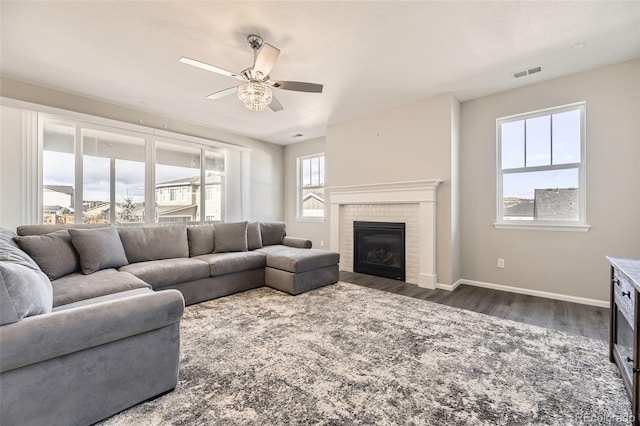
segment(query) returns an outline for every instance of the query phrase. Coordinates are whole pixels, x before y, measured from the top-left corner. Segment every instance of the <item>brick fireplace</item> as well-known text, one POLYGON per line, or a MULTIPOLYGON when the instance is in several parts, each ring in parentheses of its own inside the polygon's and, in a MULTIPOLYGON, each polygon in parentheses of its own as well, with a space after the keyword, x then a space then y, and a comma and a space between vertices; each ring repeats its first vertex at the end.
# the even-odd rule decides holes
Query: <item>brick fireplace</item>
POLYGON ((443 180, 436 179, 431 180, 378 184, 346 186, 328 188, 330 200, 330 219, 331 249, 340 252, 341 258, 340 269, 353 272, 353 225, 355 221, 392 222, 405 223, 405 260, 406 282, 433 289, 437 284, 436 261, 436 194, 438 186, 443 180))

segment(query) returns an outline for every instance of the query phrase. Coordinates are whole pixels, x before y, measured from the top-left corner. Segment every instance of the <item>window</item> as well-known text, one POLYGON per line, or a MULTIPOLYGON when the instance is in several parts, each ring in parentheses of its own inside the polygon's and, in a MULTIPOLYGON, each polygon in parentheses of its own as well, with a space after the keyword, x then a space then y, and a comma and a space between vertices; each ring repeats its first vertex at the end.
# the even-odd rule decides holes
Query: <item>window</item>
POLYGON ((41 128, 42 150, 42 211, 44 224, 69 223, 74 223, 75 217, 74 193, 75 183, 75 126, 71 123, 55 120, 44 122, 41 128))
MULTIPOLYGON (((225 161, 228 150, 204 143, 193 142, 196 138, 184 137, 188 141, 156 136, 145 133, 39 114, 40 180, 40 209, 44 223, 107 223, 118 224, 148 222, 197 222, 223 219, 225 161), (201 190, 203 180, 207 191, 201 190)), ((234 194, 237 200, 241 194, 234 194)))
POLYGON ((81 129, 82 143, 83 184, 82 189, 82 223, 143 223, 145 204, 145 139, 124 134, 90 128, 81 129))
POLYGON ((498 192, 497 225, 532 226, 564 226, 568 227, 585 225, 585 197, 584 156, 585 136, 584 127, 585 105, 581 103, 497 119, 498 192))
POLYGON ((325 207, 324 190, 324 154, 318 154, 299 158, 298 159, 298 219, 323 219, 325 207))

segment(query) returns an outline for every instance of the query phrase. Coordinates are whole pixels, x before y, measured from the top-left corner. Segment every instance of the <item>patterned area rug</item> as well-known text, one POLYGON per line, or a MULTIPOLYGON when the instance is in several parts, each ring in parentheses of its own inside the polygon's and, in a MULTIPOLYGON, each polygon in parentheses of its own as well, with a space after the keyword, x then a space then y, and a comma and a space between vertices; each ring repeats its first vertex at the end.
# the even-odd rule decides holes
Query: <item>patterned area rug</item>
POLYGON ((348 424, 403 425, 539 425, 627 424, 631 416, 630 403, 618 372, 608 360, 607 343, 345 283, 340 283, 294 297, 265 287, 188 307, 182 322, 182 354, 179 383, 173 392, 129 409, 105 421, 104 425, 339 425, 348 424))

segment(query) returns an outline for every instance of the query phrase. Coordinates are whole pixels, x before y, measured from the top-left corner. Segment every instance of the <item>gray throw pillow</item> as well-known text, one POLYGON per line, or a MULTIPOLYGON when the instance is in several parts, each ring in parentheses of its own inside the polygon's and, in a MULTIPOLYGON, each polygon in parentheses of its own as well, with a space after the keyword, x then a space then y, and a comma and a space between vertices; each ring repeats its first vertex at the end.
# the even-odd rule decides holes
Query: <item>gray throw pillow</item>
POLYGON ((90 274, 102 269, 117 268, 128 264, 128 262, 123 246, 116 228, 112 227, 107 228, 87 229, 70 229, 68 230, 72 243, 79 255, 81 269, 83 274, 90 274))
POLYGON ((283 222, 261 222, 260 224, 262 243, 264 246, 271 245, 275 245, 282 244, 283 239, 286 235, 286 224, 283 222))
POLYGON ((174 258, 185 258, 189 257, 189 247, 186 226, 150 226, 146 227, 119 227, 118 231, 129 263, 133 263, 174 258))
POLYGON ((248 250, 253 250, 258 249, 262 247, 262 239, 260 229, 260 222, 251 222, 247 224, 247 240, 248 250))
POLYGON ((21 264, 3 260, 0 264, 0 325, 17 322, 26 317, 47 313, 51 312, 53 303, 53 290, 50 282, 43 272, 29 268, 21 264))
POLYGON ((191 226, 187 227, 187 233, 189 249, 189 256, 192 257, 212 253, 214 250, 214 227, 211 225, 205 225, 203 226, 191 226))
POLYGON ((8 261, 13 263, 20 264, 30 269, 37 271, 41 271, 39 267, 33 259, 26 253, 20 249, 14 239, 18 235, 14 232, 0 227, 0 261, 8 261))
POLYGON ((214 236, 215 242, 215 253, 230 252, 236 252, 247 251, 248 247, 247 242, 247 221, 243 222, 227 223, 215 225, 215 232, 214 236))
POLYGON ((79 269, 79 263, 78 256, 71 242, 68 230, 60 230, 52 233, 40 235, 18 236, 14 238, 20 248, 28 254, 38 265, 50 280, 54 280, 65 275, 75 272, 79 269))

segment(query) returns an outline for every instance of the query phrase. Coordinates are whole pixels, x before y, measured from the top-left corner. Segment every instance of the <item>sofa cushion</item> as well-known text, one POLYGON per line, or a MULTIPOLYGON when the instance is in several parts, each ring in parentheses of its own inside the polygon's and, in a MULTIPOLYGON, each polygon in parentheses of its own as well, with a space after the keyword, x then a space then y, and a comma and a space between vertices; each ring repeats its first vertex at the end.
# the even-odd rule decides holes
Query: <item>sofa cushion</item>
POLYGON ((185 226, 154 226, 150 227, 125 227, 117 228, 129 263, 141 262, 175 258, 189 258, 189 252, 187 231, 185 226))
POLYGON ((260 268, 264 268, 266 264, 266 257, 264 254, 255 252, 230 252, 226 253, 217 253, 199 256, 196 258, 208 263, 210 267, 210 276, 217 276, 260 268))
POLYGON ((282 244, 282 241, 286 234, 286 224, 283 222, 261 222, 260 226, 262 241, 263 246, 271 245, 282 244))
POLYGON ((88 299, 138 288, 150 288, 150 285, 138 278, 126 272, 120 272, 114 269, 104 269, 89 275, 85 275, 81 273, 74 273, 63 277, 52 282, 53 290, 53 307, 56 307, 88 299))
POLYGON ((106 228, 86 229, 70 229, 68 230, 72 243, 79 255, 81 271, 85 274, 90 274, 102 269, 117 268, 128 264, 127 258, 118 233, 116 229, 112 227, 104 227, 106 228))
POLYGON ((258 252, 266 254, 266 266, 282 270, 293 273, 299 273, 318 269, 326 266, 337 265, 339 262, 339 253, 318 249, 305 249, 295 248, 279 245, 275 245, 255 250, 258 252))
POLYGON ((22 265, 30 269, 37 271, 41 271, 41 270, 35 261, 25 252, 19 248, 14 238, 18 235, 14 232, 4 228, 0 228, 0 261, 6 261, 22 265))
POLYGON ((22 225, 17 227, 17 233, 19 236, 38 235, 48 234, 59 230, 76 229, 93 229, 105 227, 110 227, 110 224, 40 224, 38 225, 22 225))
POLYGON ((19 247, 31 256, 35 261, 43 272, 52 280, 74 272, 79 270, 79 261, 78 256, 71 242, 71 239, 67 230, 60 230, 52 233, 40 235, 20 236, 13 237, 19 247))
POLYGON ((247 221, 242 222, 226 223, 215 225, 215 247, 214 252, 217 253, 247 251, 247 221))
POLYGON ((50 312, 52 307, 52 288, 49 280, 32 258, 19 248, 13 238, 17 236, 14 232, 0 227, 0 325, 16 322, 26 317, 50 312))
POLYGON ((147 286, 143 288, 137 288, 129 290, 126 290, 114 293, 82 300, 67 304, 58 306, 52 310, 54 312, 58 312, 85 306, 116 300, 124 299, 133 296, 144 294, 153 293, 153 291, 147 283, 147 286))
POLYGON ((282 244, 289 247, 309 249, 312 248, 312 241, 307 239, 295 237, 291 237, 285 236, 283 239, 282 244))
POLYGON ((212 253, 214 250, 214 227, 211 225, 206 225, 204 226, 189 226, 187 229, 187 233, 189 249, 189 256, 192 257, 212 253))
POLYGON ((248 250, 254 250, 262 247, 262 239, 260 229, 260 222, 251 222, 247 224, 247 242, 248 250))
POLYGON ((210 269, 208 264, 204 261, 193 258, 176 258, 169 259, 130 264, 122 267, 118 270, 128 272, 149 284, 155 289, 184 282, 205 278, 210 276, 210 269))
POLYGON ((43 272, 25 266, 21 264, 8 261, 0 261, 0 325, 13 323, 27 317, 51 312, 53 304, 53 296, 51 283, 43 272))

